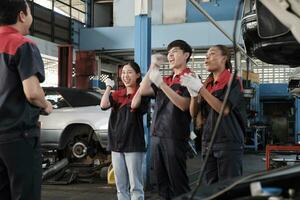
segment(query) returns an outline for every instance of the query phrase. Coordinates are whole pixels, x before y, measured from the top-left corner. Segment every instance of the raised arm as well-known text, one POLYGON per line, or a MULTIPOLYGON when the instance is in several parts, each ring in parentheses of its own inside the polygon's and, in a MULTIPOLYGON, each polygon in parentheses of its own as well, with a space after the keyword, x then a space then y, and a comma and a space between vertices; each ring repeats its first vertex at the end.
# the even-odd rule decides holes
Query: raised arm
POLYGON ((165 59, 166 59, 164 55, 160 54, 155 54, 151 56, 151 63, 148 71, 144 77, 141 83, 140 84, 140 94, 143 96, 154 96, 155 94, 153 89, 151 86, 152 82, 149 77, 150 72, 154 69, 160 70, 159 69, 159 67, 164 63, 165 59))
MULTIPOLYGON (((181 84, 187 87, 190 93, 191 91, 195 92, 198 92, 201 96, 201 97, 205 99, 208 104, 217 112, 220 113, 222 105, 223 102, 221 101, 210 93, 203 85, 200 79, 197 77, 192 76, 192 75, 187 74, 181 77, 181 84)), ((230 111, 230 108, 227 104, 224 111, 224 116, 228 115, 230 111)))
POLYGON ((139 90, 137 91, 139 91, 139 95, 144 96, 154 96, 154 91, 152 87, 151 86, 151 80, 149 78, 149 74, 152 68, 151 65, 154 65, 152 64, 151 63, 149 70, 148 71, 144 77, 141 83, 140 84, 139 90))
POLYGON ((190 98, 185 97, 181 96, 178 94, 173 90, 165 83, 163 82, 160 86, 161 90, 163 91, 173 104, 179 108, 180 110, 185 111, 189 109, 190 102, 190 98))
POLYGON ((149 75, 149 79, 159 88, 163 91, 173 104, 183 111, 185 111, 189 109, 190 99, 191 98, 183 97, 178 94, 173 90, 165 83, 164 83, 162 78, 158 69, 152 69, 150 74, 149 75))
POLYGON ((114 86, 115 85, 114 81, 108 78, 108 80, 107 78, 105 82, 106 86, 106 89, 101 99, 100 105, 101 109, 107 109, 111 107, 110 100, 109 102, 109 98, 111 91, 111 90, 114 86))
POLYGON ((131 107, 132 109, 136 109, 140 106, 141 102, 141 98, 140 87, 135 94, 133 98, 131 103, 131 107))

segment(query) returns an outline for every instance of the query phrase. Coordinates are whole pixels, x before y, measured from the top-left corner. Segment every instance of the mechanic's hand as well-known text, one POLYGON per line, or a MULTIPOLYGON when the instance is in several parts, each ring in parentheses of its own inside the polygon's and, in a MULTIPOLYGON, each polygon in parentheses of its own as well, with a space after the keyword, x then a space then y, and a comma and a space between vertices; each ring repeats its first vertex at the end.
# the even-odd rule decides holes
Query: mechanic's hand
POLYGON ((48 115, 53 111, 53 107, 50 101, 46 100, 46 108, 43 109, 41 113, 43 115, 48 115))
POLYGON ((194 90, 193 91, 198 93, 201 88, 203 87, 203 85, 200 78, 197 76, 195 77, 190 74, 185 74, 182 76, 181 77, 180 82, 181 80, 181 85, 186 87, 190 90, 194 90))
POLYGON ((151 63, 150 67, 155 68, 153 67, 159 68, 166 60, 166 56, 162 54, 156 53, 158 54, 153 54, 151 57, 151 63))
POLYGON ((107 87, 111 87, 112 90, 113 86, 114 88, 115 82, 109 78, 108 78, 104 81, 107 89, 107 87))
POLYGON ((151 69, 149 76, 149 78, 151 81, 152 82, 159 88, 160 88, 160 87, 163 82, 162 76, 160 74, 159 70, 156 68, 152 68, 154 69, 151 69))
POLYGON ((191 97, 197 97, 198 96, 198 92, 191 89, 187 87, 187 89, 191 97))

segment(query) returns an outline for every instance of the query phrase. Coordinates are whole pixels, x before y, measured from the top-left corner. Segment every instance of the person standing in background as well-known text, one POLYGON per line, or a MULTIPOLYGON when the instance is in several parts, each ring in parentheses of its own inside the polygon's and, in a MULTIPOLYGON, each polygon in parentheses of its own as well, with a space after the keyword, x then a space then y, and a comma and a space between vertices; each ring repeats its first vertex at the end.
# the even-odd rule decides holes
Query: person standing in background
POLYGON ((180 75, 191 72, 189 68, 187 68, 187 63, 192 53, 192 49, 189 44, 182 40, 175 40, 169 44, 167 48, 169 65, 173 72, 173 74, 169 76, 163 77, 160 75, 159 68, 163 61, 161 56, 157 55, 153 55, 149 71, 148 71, 143 80, 140 87, 140 92, 142 96, 151 96, 155 97, 154 113, 152 119, 151 130, 152 138, 151 136, 152 157, 154 165, 154 171, 157 180, 159 196, 163 199, 170 199, 190 191, 189 182, 186 170, 186 163, 188 147, 188 140, 190 136, 190 126, 191 118, 189 112, 190 96, 186 87, 180 85, 180 75))
MULTIPOLYGON (((231 89, 221 122, 209 156, 208 162, 204 172, 204 181, 207 185, 213 183, 242 175, 242 163, 244 144, 245 121, 242 115, 244 107, 243 100, 242 84, 239 78, 234 78, 231 89)), ((232 68, 231 64, 230 53, 227 47, 223 45, 217 45, 210 48, 207 53, 205 60, 207 71, 211 73, 203 84, 199 77, 191 74, 185 74, 181 79, 181 84, 187 87, 192 97, 191 99, 190 110, 191 116, 196 116, 199 111, 204 122, 202 136, 202 154, 203 158, 206 156, 209 144, 215 124, 219 115, 230 77, 232 68), (200 103, 197 102, 198 94, 200 97, 200 103)))
POLYGON ((106 89, 101 101, 100 105, 102 109, 106 109, 111 108, 111 112, 108 131, 109 137, 108 149, 111 150, 112 162, 116 183, 118 200, 143 200, 144 198, 143 172, 142 167, 144 160, 146 150, 146 146, 144 137, 143 116, 147 111, 149 102, 148 98, 145 97, 141 97, 138 91, 139 85, 141 81, 141 73, 140 68, 136 62, 129 62, 123 66, 122 71, 121 78, 126 88, 111 92, 111 90, 114 86, 114 81, 108 79, 105 81, 106 85, 106 89), (135 104, 133 102, 135 98, 135 104))

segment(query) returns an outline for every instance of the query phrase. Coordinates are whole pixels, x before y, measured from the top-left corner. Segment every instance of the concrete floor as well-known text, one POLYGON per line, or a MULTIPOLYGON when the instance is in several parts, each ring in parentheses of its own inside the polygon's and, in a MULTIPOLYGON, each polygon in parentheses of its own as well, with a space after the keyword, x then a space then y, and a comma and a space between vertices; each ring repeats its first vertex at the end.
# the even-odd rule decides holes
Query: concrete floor
MULTIPOLYGON (((114 186, 108 185, 106 184, 105 180, 97 180, 96 183, 89 184, 85 183, 65 185, 42 185, 42 200, 97 200, 112 200, 116 199, 116 191, 114 186)), ((265 163, 262 159, 264 156, 264 154, 252 154, 246 153, 244 159, 244 174, 246 175, 251 173, 260 171, 265 170, 265 163)), ((199 169, 201 162, 199 157, 192 159, 188 160, 188 172, 192 188, 195 185, 198 173, 197 172, 199 169)), ((146 191, 145 199, 156 200, 158 199, 154 191, 146 191)))

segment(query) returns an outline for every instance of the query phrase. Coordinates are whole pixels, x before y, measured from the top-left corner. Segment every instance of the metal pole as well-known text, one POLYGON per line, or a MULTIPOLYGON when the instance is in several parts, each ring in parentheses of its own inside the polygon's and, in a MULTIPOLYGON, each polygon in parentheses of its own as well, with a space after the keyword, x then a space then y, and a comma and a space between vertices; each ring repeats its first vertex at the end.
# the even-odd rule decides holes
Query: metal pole
MULTIPOLYGON (((233 38, 227 33, 226 33, 220 25, 204 10, 206 9, 204 9, 194 0, 189 0, 195 7, 195 8, 205 16, 219 31, 224 34, 226 38, 227 38, 232 42, 233 42, 233 38)), ((237 45, 238 49, 252 62, 257 66, 258 66, 254 60, 250 57, 249 57, 244 49, 238 44, 237 45)))
MULTIPOLYGON (((150 0, 140 0, 135 2, 135 37, 134 56, 134 60, 140 65, 142 74, 145 75, 148 70, 148 66, 150 65, 151 45, 151 7, 149 6, 151 2, 150 0)), ((151 139, 150 136, 150 132, 147 117, 148 116, 144 115, 144 127, 147 150, 146 157, 143 168, 144 172, 146 187, 147 189, 150 185, 150 164, 151 166, 150 157, 151 147, 150 143, 151 139)))

